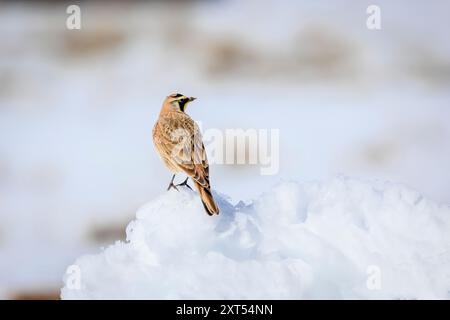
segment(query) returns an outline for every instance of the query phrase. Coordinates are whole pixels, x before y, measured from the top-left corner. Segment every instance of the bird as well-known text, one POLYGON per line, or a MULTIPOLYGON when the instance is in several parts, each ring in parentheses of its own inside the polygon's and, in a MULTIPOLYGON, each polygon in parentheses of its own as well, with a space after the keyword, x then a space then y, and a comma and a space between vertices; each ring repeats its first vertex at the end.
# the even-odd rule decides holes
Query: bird
POLYGON ((173 93, 166 97, 162 105, 159 116, 153 128, 152 135, 155 147, 165 165, 173 174, 171 181, 167 190, 173 188, 178 190, 177 186, 185 186, 192 190, 188 183, 188 179, 191 178, 200 196, 204 208, 207 214, 211 216, 219 214, 219 208, 212 194, 209 177, 209 166, 207 157, 200 130, 197 124, 186 112, 186 108, 188 104, 197 99, 178 93, 173 93), (182 184, 175 185, 174 180, 177 173, 184 173, 188 176, 182 184))

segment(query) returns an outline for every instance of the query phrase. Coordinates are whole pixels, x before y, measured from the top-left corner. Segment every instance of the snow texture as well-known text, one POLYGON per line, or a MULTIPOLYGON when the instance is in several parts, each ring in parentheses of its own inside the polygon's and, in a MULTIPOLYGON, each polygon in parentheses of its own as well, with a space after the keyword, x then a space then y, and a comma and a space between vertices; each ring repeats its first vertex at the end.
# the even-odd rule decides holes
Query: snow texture
POLYGON ((307 183, 283 182, 248 205, 240 202, 234 206, 225 196, 216 195, 222 210, 220 217, 210 217, 206 215, 196 194, 190 191, 169 191, 143 206, 137 213, 136 219, 127 226, 127 242, 117 242, 98 254, 83 256, 74 263, 80 268, 81 287, 77 288, 68 287, 69 276, 65 275, 65 286, 60 293, 63 299, 356 299, 450 299, 450 208, 428 200, 416 192, 398 184, 375 182, 365 182, 344 177, 338 177, 323 183, 307 183))

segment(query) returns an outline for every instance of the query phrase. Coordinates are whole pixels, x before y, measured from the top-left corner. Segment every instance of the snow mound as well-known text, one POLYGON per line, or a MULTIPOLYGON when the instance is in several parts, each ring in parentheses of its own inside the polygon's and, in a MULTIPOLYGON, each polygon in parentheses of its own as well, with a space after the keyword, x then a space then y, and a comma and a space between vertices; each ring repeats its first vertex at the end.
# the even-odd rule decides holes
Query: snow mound
POLYGON ((250 204, 239 203, 233 206, 224 196, 215 195, 222 210, 219 217, 207 217, 196 194, 190 191, 166 192, 140 209, 135 220, 127 226, 127 242, 117 242, 98 254, 79 257, 75 263, 79 271, 79 286, 69 286, 70 275, 65 275, 65 286, 61 292, 62 299, 333 299, 446 299, 450 298, 450 208, 427 200, 416 192, 399 185, 388 183, 370 183, 339 177, 325 183, 282 183, 250 204))

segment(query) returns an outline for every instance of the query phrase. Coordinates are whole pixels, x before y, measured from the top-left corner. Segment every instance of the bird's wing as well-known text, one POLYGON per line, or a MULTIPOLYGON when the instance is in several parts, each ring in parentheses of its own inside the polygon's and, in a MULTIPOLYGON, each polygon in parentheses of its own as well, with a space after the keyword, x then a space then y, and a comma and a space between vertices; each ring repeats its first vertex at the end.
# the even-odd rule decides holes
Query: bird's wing
POLYGON ((155 143, 162 156, 169 160, 183 171, 195 181, 203 187, 209 188, 209 167, 205 149, 199 127, 189 116, 184 113, 175 112, 171 112, 160 117, 157 125, 159 133, 155 139, 155 143))

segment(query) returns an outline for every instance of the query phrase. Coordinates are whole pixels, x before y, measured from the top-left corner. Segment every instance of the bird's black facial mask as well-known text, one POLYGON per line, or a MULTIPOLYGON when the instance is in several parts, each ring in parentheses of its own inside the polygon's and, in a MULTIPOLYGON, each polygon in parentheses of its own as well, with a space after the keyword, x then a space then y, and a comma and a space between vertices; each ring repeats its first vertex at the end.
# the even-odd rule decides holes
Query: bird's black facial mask
POLYGON ((188 102, 189 102, 189 99, 187 98, 183 98, 179 100, 178 99, 178 104, 181 111, 184 112, 188 102))
POLYGON ((189 102, 196 100, 196 98, 192 97, 187 97, 181 94, 177 93, 175 94, 170 95, 170 97, 175 98, 173 104, 175 106, 179 108, 181 110, 179 111, 185 112, 186 107, 189 102))

